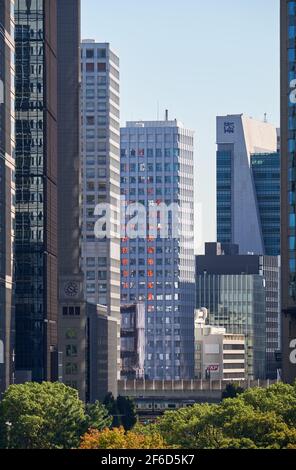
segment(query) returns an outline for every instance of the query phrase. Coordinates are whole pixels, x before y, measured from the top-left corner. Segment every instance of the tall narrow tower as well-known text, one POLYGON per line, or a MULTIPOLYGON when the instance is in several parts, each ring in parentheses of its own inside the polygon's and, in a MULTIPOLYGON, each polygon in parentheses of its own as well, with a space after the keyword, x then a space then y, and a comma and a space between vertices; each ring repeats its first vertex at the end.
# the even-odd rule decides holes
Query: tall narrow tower
POLYGON ((54 360, 57 348, 57 70, 56 66, 57 40, 56 30, 57 24, 56 0, 15 0, 16 88, 16 225, 15 248, 16 281, 15 298, 16 332, 16 380, 20 382, 28 380, 39 381, 53 379, 54 360))
POLYGON ((14 2, 9 0, 2 0, 0 4, 0 124, 0 248, 0 396, 11 382, 13 369, 14 312, 12 303, 13 283, 13 253, 14 231, 15 168, 14 155, 15 144, 14 125, 14 64, 13 60, 14 48, 13 25, 14 25, 13 8, 14 2))
POLYGON ((93 40, 83 40, 81 47, 82 89, 81 98, 81 108, 82 130, 81 134, 82 154, 83 229, 82 238, 83 269, 85 277, 85 288, 86 298, 88 302, 107 306, 108 314, 120 319, 120 235, 119 231, 120 221, 120 116, 119 58, 112 50, 109 43, 98 43, 93 40), (111 208, 112 218, 112 228, 106 238, 97 238, 94 231, 97 218, 95 211, 96 206, 106 204, 111 208))
POLYGON ((81 206, 80 187, 80 71, 80 0, 59 0, 57 4, 57 17, 58 43, 57 52, 58 74, 58 217, 58 245, 59 323, 58 333, 61 371, 60 380, 79 391, 80 398, 84 400, 86 396, 86 371, 87 341, 86 334, 87 324, 83 288, 83 275, 81 267, 81 227, 80 210, 81 206))
POLYGON ((282 357, 283 379, 288 382, 293 382, 296 378, 296 101, 295 97, 296 79, 296 3, 288 0, 281 0, 281 199, 282 203, 281 210, 281 226, 282 284, 282 357))

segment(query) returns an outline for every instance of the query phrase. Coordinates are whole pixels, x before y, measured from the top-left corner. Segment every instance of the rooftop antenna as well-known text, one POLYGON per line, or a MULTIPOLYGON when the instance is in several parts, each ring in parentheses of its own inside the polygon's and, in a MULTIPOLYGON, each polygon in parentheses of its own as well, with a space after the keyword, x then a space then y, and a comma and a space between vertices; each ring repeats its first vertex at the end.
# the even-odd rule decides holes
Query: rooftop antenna
POLYGON ((168 121, 169 119, 169 112, 166 108, 165 115, 165 121, 168 121))
POLYGON ((264 123, 268 123, 267 117, 267 113, 264 113, 264 123))

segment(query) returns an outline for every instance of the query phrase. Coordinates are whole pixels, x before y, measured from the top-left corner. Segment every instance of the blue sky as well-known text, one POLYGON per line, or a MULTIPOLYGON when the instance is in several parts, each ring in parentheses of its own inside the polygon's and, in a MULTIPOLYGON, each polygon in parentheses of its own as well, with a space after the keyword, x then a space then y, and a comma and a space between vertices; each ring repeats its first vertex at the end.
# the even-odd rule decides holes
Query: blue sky
POLYGON ((279 126, 279 0, 273 0, 107 0, 82 0, 82 37, 110 43, 121 59, 121 113, 122 125, 126 120, 157 119, 157 107, 162 118, 165 108, 169 109, 170 117, 178 119, 196 132, 196 188, 196 229, 196 248, 201 251, 201 242, 215 240, 215 117, 220 114, 243 113, 262 120, 266 112, 269 121, 279 126))

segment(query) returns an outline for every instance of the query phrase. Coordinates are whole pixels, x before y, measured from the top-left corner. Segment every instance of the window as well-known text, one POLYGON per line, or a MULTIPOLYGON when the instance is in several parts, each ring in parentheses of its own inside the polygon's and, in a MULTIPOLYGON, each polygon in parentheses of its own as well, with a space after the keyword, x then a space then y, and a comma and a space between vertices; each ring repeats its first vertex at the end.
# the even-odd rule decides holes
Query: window
POLYGON ((101 87, 98 91, 98 97, 101 98, 106 98, 106 89, 104 88, 102 89, 101 87))
POLYGON ((66 348, 66 356, 69 357, 77 357, 78 353, 77 346, 75 345, 67 345, 66 348))
POLYGON ((107 258, 105 257, 99 257, 98 260, 98 266, 102 267, 106 267, 107 265, 107 258))
POLYGON ((66 368, 65 366, 66 374, 67 375, 77 375, 78 373, 78 364, 76 363, 66 363, 66 368))
POLYGON ((97 68, 98 72, 106 72, 106 63, 102 62, 100 62, 97 64, 97 68))
POLYGON ((97 58, 106 58, 106 49, 99 48, 98 50, 97 48, 97 58))
POLYGON ((106 169, 104 168, 99 168, 98 171, 98 177, 106 177, 106 169))
POLYGON ((105 271, 98 271, 98 279, 101 280, 107 280, 107 272, 105 271))
POLYGON ((95 120, 94 116, 87 116, 86 119, 86 124, 89 125, 93 125, 95 124, 95 120))
POLYGON ((86 52, 86 58, 94 58, 94 50, 92 49, 87 49, 86 52))
POLYGON ((89 280, 95 280, 95 271, 87 271, 86 274, 86 279, 89 280))
POLYGON ((86 63, 86 72, 94 72, 94 63, 86 63))

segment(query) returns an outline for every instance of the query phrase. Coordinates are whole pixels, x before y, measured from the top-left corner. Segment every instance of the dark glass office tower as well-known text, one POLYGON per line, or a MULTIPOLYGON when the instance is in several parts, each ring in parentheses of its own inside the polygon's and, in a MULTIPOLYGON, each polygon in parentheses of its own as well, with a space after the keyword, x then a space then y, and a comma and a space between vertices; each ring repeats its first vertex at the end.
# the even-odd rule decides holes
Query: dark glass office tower
POLYGON ((57 37, 57 9, 56 0, 16 0, 15 5, 16 113, 16 216, 15 261, 16 288, 15 294, 16 336, 16 380, 21 382, 25 380, 41 381, 54 379, 54 367, 57 345, 57 76, 56 59, 57 37))
POLYGON ((281 244, 282 266, 282 346, 283 380, 293 382, 296 377, 296 363, 294 351, 296 350, 296 98, 296 77, 296 1, 281 0, 281 199, 282 203, 281 210, 281 244))
POLYGON ((15 196, 14 179, 15 175, 14 154, 14 65, 13 61, 14 47, 14 36, 13 1, 1 0, 0 5, 0 397, 11 381, 13 370, 13 309, 12 304, 13 282, 13 250, 14 228, 14 200, 15 196))
POLYGON ((268 256, 280 256, 280 156, 278 152, 275 153, 251 154, 251 167, 256 196, 258 210, 264 247, 264 254, 268 256))

